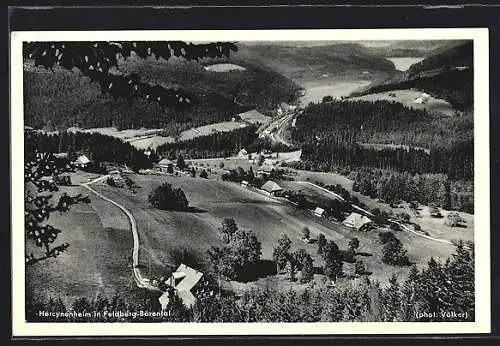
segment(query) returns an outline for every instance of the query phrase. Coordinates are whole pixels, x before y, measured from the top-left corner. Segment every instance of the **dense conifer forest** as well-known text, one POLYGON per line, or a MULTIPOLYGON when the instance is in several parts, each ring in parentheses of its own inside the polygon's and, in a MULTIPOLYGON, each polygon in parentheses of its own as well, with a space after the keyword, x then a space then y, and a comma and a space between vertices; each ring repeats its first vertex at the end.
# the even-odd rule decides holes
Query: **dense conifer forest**
POLYGON ((82 297, 70 302, 64 302, 61 297, 48 297, 42 300, 27 296, 26 316, 29 321, 40 322, 55 321, 55 316, 40 316, 38 311, 68 313, 68 317, 64 316, 57 318, 58 322, 141 322, 149 321, 180 322, 337 322, 388 321, 386 322, 409 321, 474 321, 474 252, 468 248, 470 244, 458 243, 455 252, 449 260, 441 262, 431 258, 426 267, 420 270, 413 266, 407 279, 399 283, 394 275, 385 287, 365 277, 336 288, 294 290, 252 289, 239 296, 223 291, 219 294, 199 299, 192 308, 186 308, 175 294, 170 301, 166 313, 162 315, 157 293, 139 292, 136 299, 132 301, 125 301, 117 295, 110 297, 99 295, 95 297, 82 297), (141 311, 150 314, 155 312, 157 316, 140 316, 141 311), (447 316, 446 311, 456 311, 456 316, 447 316), (437 312, 426 316, 421 314, 427 311, 437 312), (81 317, 72 316, 71 312, 81 313, 81 317), (93 311, 101 311, 101 316, 93 315, 93 311), (112 315, 121 312, 127 316, 112 315), (102 311, 107 311, 109 315, 103 316, 102 311))

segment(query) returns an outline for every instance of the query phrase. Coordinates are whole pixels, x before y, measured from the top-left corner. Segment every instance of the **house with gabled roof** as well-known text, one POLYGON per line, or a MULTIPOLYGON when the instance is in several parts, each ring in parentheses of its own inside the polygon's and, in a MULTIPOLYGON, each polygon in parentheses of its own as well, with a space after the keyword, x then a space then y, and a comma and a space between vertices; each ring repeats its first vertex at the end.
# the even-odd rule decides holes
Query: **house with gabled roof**
POLYGON ((85 168, 90 162, 89 158, 85 155, 80 155, 74 163, 77 166, 81 168, 85 168))
POLYGON ((158 167, 159 167, 161 171, 168 172, 170 167, 171 171, 173 168, 173 162, 170 160, 166 158, 164 158, 158 162, 158 167))
POLYGON ((271 196, 273 196, 277 193, 283 191, 283 188, 273 181, 270 180, 261 186, 261 190, 265 191, 266 192, 271 196))
MULTIPOLYGON (((180 264, 176 271, 172 273, 170 277, 165 282, 165 284, 173 288, 176 293, 183 302, 186 307, 191 307, 197 301, 194 293, 204 274, 184 264, 180 264)), ((169 291, 167 290, 159 299, 160 304, 162 305, 162 309, 166 309, 169 301, 169 291)))
POLYGON ((372 222, 373 221, 369 218, 363 215, 353 212, 344 220, 343 224, 348 227, 353 228, 356 230, 360 230, 364 226, 372 222))

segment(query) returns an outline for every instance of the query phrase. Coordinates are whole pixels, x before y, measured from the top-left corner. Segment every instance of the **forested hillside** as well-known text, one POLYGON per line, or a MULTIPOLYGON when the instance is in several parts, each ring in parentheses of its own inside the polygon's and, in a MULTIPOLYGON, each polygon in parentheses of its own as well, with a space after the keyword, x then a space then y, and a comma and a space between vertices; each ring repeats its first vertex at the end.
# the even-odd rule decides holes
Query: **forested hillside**
POLYGON ((415 88, 426 92, 438 98, 441 98, 447 101, 455 108, 462 111, 472 110, 473 104, 473 93, 474 89, 473 76, 473 41, 469 41, 446 49, 436 51, 437 53, 428 57, 422 61, 413 65, 406 71, 393 78, 391 78, 382 83, 376 84, 360 92, 353 93, 352 96, 356 96, 369 94, 392 90, 415 88))
POLYGON ((357 78, 366 78, 363 71, 370 71, 373 79, 389 78, 395 71, 394 64, 381 56, 373 53, 362 45, 354 43, 340 43, 315 46, 280 45, 260 44, 243 44, 239 43, 238 50, 231 58, 232 61, 247 61, 267 67, 287 77, 300 82, 314 81, 320 79, 326 74, 332 79, 357 78))
POLYGON ((308 105, 302 114, 297 118, 296 126, 292 131, 292 137, 295 142, 304 143, 319 140, 334 140, 338 142, 354 142, 367 143, 398 144, 429 149, 440 148, 448 148, 458 142, 471 142, 473 138, 473 116, 449 117, 430 114, 425 111, 406 107, 399 102, 379 101, 336 101, 308 105))
POLYGON ((129 165, 132 169, 137 170, 143 168, 150 168, 157 158, 154 152, 149 158, 145 155, 143 151, 136 148, 118 138, 102 135, 97 133, 67 132, 48 134, 41 131, 29 130, 25 130, 24 137, 24 148, 26 157, 36 152, 55 153, 67 153, 69 160, 75 160, 78 154, 85 154, 92 161, 95 168, 99 169, 101 163, 106 162, 125 164, 129 165))
POLYGON ((382 56, 395 58, 398 57, 416 57, 420 58, 434 55, 443 50, 462 44, 464 41, 454 40, 431 40, 427 41, 411 40, 407 40, 403 41, 399 41, 387 42, 387 44, 379 46, 371 46, 368 48, 373 54, 377 54, 382 56))
POLYGON ((183 128, 200 126, 215 122, 230 120, 235 114, 255 107, 263 112, 273 108, 281 102, 291 102, 296 98, 299 87, 291 81, 277 73, 249 64, 245 65, 246 71, 218 73, 207 71, 197 63, 174 58, 168 61, 151 58, 144 60, 137 59, 132 56, 119 64, 120 70, 128 74, 134 73, 141 76, 142 80, 170 88, 178 88, 191 97, 191 108, 182 110, 173 108, 162 109, 156 104, 141 100, 133 100, 115 99, 108 94, 103 94, 98 84, 76 71, 69 71, 57 68, 52 72, 28 65, 24 71, 24 87, 25 125, 37 128, 55 129, 61 127, 77 126, 82 128, 115 126, 120 129, 145 127, 150 128, 172 127, 172 123, 183 128))

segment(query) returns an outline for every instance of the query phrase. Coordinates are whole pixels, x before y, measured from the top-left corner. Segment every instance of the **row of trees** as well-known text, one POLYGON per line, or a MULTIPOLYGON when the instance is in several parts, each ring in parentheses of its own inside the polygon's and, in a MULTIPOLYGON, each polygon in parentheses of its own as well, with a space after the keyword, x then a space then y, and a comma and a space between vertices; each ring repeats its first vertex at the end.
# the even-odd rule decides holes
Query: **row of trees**
POLYGON ((50 134, 35 130, 25 129, 25 152, 32 152, 36 151, 48 153, 66 153, 69 160, 73 160, 77 158, 77 153, 83 153, 97 166, 103 162, 109 162, 125 164, 129 165, 132 169, 137 170, 143 168, 149 168, 159 159, 153 150, 148 158, 142 151, 116 137, 108 136, 97 133, 75 132, 63 131, 50 134))
POLYGON ((189 140, 163 144, 157 147, 156 152, 161 155, 177 157, 180 154, 189 159, 202 158, 227 157, 236 154, 240 148, 246 147, 257 139, 256 126, 250 125, 243 128, 239 128, 229 132, 218 132, 203 136, 196 137, 189 140))
POLYGON ((441 148, 432 149, 429 153, 423 149, 407 148, 401 147, 380 149, 364 146, 354 142, 340 142, 336 139, 303 144, 301 157, 303 161, 302 166, 308 165, 309 169, 323 171, 338 171, 344 169, 355 169, 361 167, 369 167, 394 170, 401 172, 405 171, 419 174, 428 173, 440 173, 445 174, 452 180, 472 180, 474 175, 473 141, 455 143, 447 149, 441 148))
POLYGON ((349 321, 382 321, 395 322, 430 321, 469 322, 475 320, 474 254, 471 245, 459 242, 451 258, 444 262, 431 259, 426 267, 419 270, 416 266, 412 266, 408 278, 401 283, 394 275, 386 286, 382 286, 377 282, 366 279, 351 282, 342 287, 318 289, 290 290, 254 289, 244 292, 240 297, 230 294, 209 296, 198 300, 194 306, 188 309, 180 303, 179 299, 171 299, 168 316, 142 318, 130 316, 119 318, 104 318, 91 315, 81 318, 56 319, 38 315, 38 311, 104 311, 161 311, 156 296, 150 294, 130 302, 121 300, 117 295, 109 299, 101 296, 92 299, 80 298, 68 305, 59 299, 35 301, 31 296, 27 300, 27 321, 81 322, 85 321, 104 322, 125 321, 136 322, 174 321, 179 322, 326 322, 349 321), (457 312, 452 316, 445 314, 450 311, 457 312), (436 314, 422 314, 429 311, 436 314))

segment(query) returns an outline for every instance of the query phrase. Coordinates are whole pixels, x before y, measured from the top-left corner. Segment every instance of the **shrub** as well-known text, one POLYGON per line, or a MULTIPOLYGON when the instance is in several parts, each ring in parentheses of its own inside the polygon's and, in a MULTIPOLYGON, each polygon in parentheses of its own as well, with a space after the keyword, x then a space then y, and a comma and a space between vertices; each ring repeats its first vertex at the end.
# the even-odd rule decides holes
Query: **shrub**
POLYGON ((447 217, 445 221, 445 225, 452 227, 461 227, 464 225, 465 221, 459 214, 455 212, 456 213, 451 213, 447 215, 447 217))
POLYGON ((188 206, 188 202, 184 192, 179 188, 175 189, 168 183, 164 183, 164 184, 154 189, 150 194, 148 198, 149 202, 153 207, 164 210, 186 210, 188 206))
POLYGON ((407 250, 403 246, 400 240, 395 237, 393 239, 385 244, 382 250, 383 254, 382 260, 384 263, 392 265, 405 266, 411 264, 407 256, 407 250))
POLYGON ((310 237, 310 231, 308 227, 306 225, 302 230, 302 238, 305 239, 309 239, 310 237))

